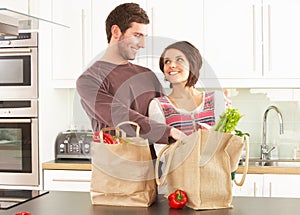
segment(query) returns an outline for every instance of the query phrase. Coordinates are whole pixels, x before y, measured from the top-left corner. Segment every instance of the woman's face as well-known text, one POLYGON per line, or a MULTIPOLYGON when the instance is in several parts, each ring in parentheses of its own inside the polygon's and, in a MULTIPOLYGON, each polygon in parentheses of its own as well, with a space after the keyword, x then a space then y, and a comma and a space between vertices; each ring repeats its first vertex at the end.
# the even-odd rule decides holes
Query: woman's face
POLYGON ((187 81, 189 76, 189 63, 186 57, 180 50, 174 49, 169 49, 165 52, 164 59, 164 73, 166 78, 170 83, 174 84, 181 83, 186 84, 187 81))

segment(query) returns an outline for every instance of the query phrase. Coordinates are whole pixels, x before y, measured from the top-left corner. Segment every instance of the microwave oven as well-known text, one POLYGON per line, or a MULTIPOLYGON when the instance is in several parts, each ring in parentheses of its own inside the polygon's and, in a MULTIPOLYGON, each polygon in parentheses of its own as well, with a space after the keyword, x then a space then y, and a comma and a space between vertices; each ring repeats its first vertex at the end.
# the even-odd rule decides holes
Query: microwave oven
POLYGON ((22 98, 29 99, 38 99, 38 32, 31 32, 29 33, 21 33, 17 36, 0 36, 0 99, 18 99, 22 98))

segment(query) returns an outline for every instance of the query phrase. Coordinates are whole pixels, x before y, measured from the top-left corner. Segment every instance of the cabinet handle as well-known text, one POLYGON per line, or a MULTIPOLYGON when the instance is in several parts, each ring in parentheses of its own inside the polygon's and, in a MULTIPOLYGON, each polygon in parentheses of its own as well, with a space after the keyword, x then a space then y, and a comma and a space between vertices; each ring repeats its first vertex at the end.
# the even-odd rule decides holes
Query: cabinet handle
POLYGON ((252 11, 253 21, 252 19, 253 25, 253 71, 256 71, 256 9, 255 5, 252 5, 252 11))
POLYGON ((257 195, 257 186, 255 181, 254 183, 254 197, 258 196, 257 195))
POLYGON ((81 13, 82 29, 82 39, 81 43, 82 47, 82 69, 84 69, 85 65, 85 46, 86 48, 85 40, 86 42, 85 33, 86 29, 85 20, 85 11, 83 8, 81 12, 82 14, 81 13))
POLYGON ((271 6, 272 5, 268 4, 268 71, 271 71, 272 70, 271 66, 272 68, 271 61, 271 6))
POLYGON ((85 179, 52 179, 53 182, 91 182, 91 180, 85 179))
POLYGON ((269 182, 269 197, 272 197, 272 184, 273 183, 269 182))
POLYGON ((0 123, 30 123, 33 121, 30 119, 0 119, 0 123))

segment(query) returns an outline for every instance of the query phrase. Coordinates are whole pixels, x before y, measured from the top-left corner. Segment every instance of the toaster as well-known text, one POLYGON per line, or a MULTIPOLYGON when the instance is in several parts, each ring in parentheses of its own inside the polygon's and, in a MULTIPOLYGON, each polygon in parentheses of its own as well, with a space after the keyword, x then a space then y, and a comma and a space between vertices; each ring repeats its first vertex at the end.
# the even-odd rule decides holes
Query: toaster
POLYGON ((93 139, 93 132, 90 130, 79 131, 75 130, 68 130, 59 133, 56 138, 55 145, 55 159, 85 159, 90 160, 91 158, 90 153, 90 149, 91 143, 93 139))

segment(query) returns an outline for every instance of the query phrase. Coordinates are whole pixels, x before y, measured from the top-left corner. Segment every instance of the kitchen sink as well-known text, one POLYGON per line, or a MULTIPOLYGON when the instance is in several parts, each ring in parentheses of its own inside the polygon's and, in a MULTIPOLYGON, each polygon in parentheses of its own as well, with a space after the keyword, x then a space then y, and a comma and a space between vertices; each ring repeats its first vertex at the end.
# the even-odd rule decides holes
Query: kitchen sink
MULTIPOLYGON (((278 159, 264 160, 257 158, 253 158, 249 159, 249 166, 263 166, 280 167, 299 167, 300 169, 300 160, 290 159, 278 159)), ((240 165, 244 166, 245 165, 245 161, 241 161, 240 164, 240 165)))

